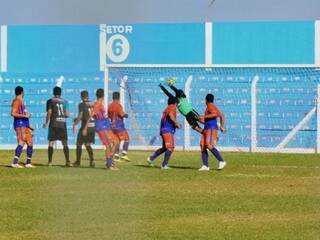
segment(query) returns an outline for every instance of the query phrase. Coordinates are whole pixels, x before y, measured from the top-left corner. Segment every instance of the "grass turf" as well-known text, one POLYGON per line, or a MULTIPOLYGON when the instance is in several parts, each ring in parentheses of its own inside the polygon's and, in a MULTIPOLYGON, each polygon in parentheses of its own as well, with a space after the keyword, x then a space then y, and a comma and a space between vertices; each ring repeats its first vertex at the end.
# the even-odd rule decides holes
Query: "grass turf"
MULTIPOLYGON (((198 172, 196 168, 200 167, 199 152, 175 152, 171 162, 173 169, 168 171, 146 167, 145 161, 149 152, 129 152, 133 162, 118 164, 120 171, 108 171, 104 169, 103 154, 102 150, 96 150, 97 165, 95 169, 88 168, 88 160, 82 160, 83 168, 67 168, 60 166, 46 167, 46 151, 37 150, 34 155, 34 162, 38 165, 36 169, 12 169, 8 167, 14 151, 0 151, 0 240, 30 239, 34 240, 41 239, 130 239, 291 239, 320 239, 320 161, 318 155, 223 153, 229 165, 222 171, 198 172)), ((55 151, 54 156, 54 164, 63 164, 63 155, 61 151, 55 151)), ((211 168, 216 168, 216 162, 211 158, 211 168)), ((74 160, 75 154, 73 150, 70 157, 74 160)), ((162 159, 157 159, 158 167, 162 159)))

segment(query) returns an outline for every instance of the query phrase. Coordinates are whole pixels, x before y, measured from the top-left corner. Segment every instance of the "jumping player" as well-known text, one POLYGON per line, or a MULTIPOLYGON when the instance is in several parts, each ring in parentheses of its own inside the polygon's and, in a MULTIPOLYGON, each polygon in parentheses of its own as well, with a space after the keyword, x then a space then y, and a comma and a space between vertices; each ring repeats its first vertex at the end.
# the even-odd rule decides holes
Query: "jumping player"
POLYGON ((67 101, 61 98, 61 93, 62 89, 56 85, 53 90, 53 97, 47 101, 47 105, 46 108, 47 112, 46 121, 42 127, 47 128, 49 125, 48 134, 48 142, 49 140, 48 149, 48 165, 52 167, 53 148, 54 142, 58 140, 62 142, 64 155, 65 155, 65 165, 68 167, 72 167, 69 158, 69 151, 67 139, 68 139, 67 132, 66 120, 69 116, 68 105, 67 101))
POLYGON ((73 166, 80 166, 81 157, 82 153, 82 145, 84 144, 89 156, 90 162, 90 167, 94 167, 95 165, 91 144, 95 142, 95 126, 94 119, 90 117, 93 109, 93 105, 89 100, 89 96, 88 91, 82 91, 80 95, 81 95, 82 102, 78 105, 79 112, 77 118, 74 119, 73 127, 73 131, 76 132, 76 126, 80 121, 81 123, 81 127, 78 132, 77 138, 76 149, 76 162, 73 163, 73 166), (82 132, 88 120, 89 120, 88 128, 87 132, 87 136, 83 136, 82 132))
POLYGON ((168 165, 171 156, 174 150, 175 145, 174 142, 174 136, 176 128, 181 128, 181 125, 177 122, 176 117, 176 113, 177 99, 174 97, 169 97, 168 101, 168 105, 166 109, 164 111, 162 115, 160 127, 160 134, 162 138, 162 148, 159 149, 154 152, 147 160, 148 164, 153 167, 154 160, 159 156, 164 153, 165 153, 164 157, 164 161, 162 163, 162 169, 166 170, 171 168, 168 165))
MULTIPOLYGON (((101 141, 105 147, 106 165, 107 169, 112 170, 118 170, 113 164, 113 158, 115 153, 119 146, 119 140, 117 136, 112 132, 110 119, 108 117, 104 105, 104 90, 99 88, 96 92, 97 99, 93 106, 93 111, 91 117, 93 117, 95 121, 95 129, 101 141)), ((90 119, 89 119, 86 124, 83 130, 83 135, 86 136, 88 132, 88 130, 90 119)))
POLYGON ((35 168, 31 163, 32 156, 33 150, 32 127, 30 127, 29 120, 31 114, 27 112, 26 108, 23 102, 24 92, 23 88, 20 86, 15 87, 15 96, 16 96, 12 102, 12 106, 11 115, 14 119, 14 128, 16 132, 17 140, 18 144, 15 150, 15 156, 11 165, 11 167, 16 168, 23 168, 23 166, 19 165, 19 161, 24 145, 27 144, 27 158, 25 166, 27 168, 35 168))
POLYGON ((207 108, 206 109, 204 116, 201 116, 201 120, 204 124, 204 130, 202 134, 201 142, 200 143, 202 160, 203 164, 199 171, 209 171, 210 169, 208 163, 208 155, 207 148, 212 153, 219 162, 218 170, 222 170, 226 165, 226 163, 217 148, 216 149, 218 138, 218 130, 220 129, 221 132, 225 132, 224 124, 225 120, 224 114, 218 109, 214 103, 214 96, 211 94, 207 94, 205 99, 207 108), (220 126, 218 126, 217 119, 218 117, 220 121, 220 126))
MULTIPOLYGON (((202 133, 203 129, 199 126, 198 122, 200 122, 200 117, 198 113, 193 109, 191 105, 188 101, 186 96, 182 89, 177 89, 177 88, 171 84, 168 86, 174 91, 176 96, 175 96, 178 100, 178 109, 180 113, 184 116, 189 124, 192 128, 193 129, 200 133, 202 133)), ((159 84, 159 86, 164 93, 170 98, 171 97, 175 97, 161 84, 159 84)))
POLYGON ((129 136, 124 123, 124 118, 128 118, 128 114, 124 112, 122 107, 120 103, 120 93, 118 92, 113 92, 113 99, 112 103, 109 104, 108 109, 108 116, 111 120, 111 124, 113 133, 118 137, 120 141, 119 148, 117 151, 115 155, 115 159, 123 159, 127 161, 131 161, 130 160, 127 155, 129 144, 129 136), (121 153, 120 155, 120 146, 122 146, 121 153))

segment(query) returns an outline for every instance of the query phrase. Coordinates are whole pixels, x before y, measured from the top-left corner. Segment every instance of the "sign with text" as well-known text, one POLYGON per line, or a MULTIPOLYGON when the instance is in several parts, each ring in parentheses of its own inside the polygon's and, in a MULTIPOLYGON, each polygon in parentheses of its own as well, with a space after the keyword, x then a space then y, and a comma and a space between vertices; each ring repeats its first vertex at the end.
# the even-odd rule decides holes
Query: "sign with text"
POLYGON ((203 64, 205 60, 205 25, 202 23, 196 23, 192 24, 141 24, 119 25, 106 25, 105 29, 106 37, 106 45, 107 63, 110 64, 190 64, 203 64))

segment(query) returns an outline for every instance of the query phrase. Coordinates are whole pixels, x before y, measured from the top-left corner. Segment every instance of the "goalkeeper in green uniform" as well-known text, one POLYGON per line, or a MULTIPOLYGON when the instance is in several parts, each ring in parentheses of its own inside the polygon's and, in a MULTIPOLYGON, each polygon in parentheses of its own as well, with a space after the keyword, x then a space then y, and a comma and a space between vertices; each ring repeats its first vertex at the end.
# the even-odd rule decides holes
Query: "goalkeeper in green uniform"
MULTIPOLYGON (((174 91, 176 96, 175 96, 178 100, 178 106, 177 106, 180 113, 184 116, 191 127, 198 132, 202 134, 203 130, 199 125, 200 119, 200 115, 193 109, 191 105, 188 101, 186 96, 182 89, 177 89, 177 88, 171 84, 168 84, 170 88, 174 91)), ((160 82, 159 86, 164 93, 170 98, 174 97, 160 82)))

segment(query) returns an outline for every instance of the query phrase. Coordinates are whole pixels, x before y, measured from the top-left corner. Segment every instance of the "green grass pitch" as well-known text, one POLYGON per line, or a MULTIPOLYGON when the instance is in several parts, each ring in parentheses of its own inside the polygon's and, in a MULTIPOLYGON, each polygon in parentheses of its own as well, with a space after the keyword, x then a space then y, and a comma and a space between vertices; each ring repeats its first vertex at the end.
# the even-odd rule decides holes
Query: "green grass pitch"
MULTIPOLYGON (((34 155, 34 161, 37 165, 37 169, 12 169, 8 167, 14 151, 0 151, 0 240, 75 239, 126 239, 130 240, 159 239, 229 239, 233 240, 246 239, 320 239, 320 155, 223 153, 229 165, 222 171, 198 172, 197 169, 200 165, 200 154, 196 152, 175 152, 171 161, 172 170, 162 171, 158 167, 152 168, 146 167, 146 158, 150 152, 129 152, 133 162, 118 164, 120 171, 108 171, 104 169, 103 150, 95 150, 95 155, 98 160, 95 169, 88 168, 88 161, 83 159, 81 168, 67 168, 59 166, 46 167, 47 156, 45 150, 37 150, 34 155)), ((63 153, 57 150, 54 154, 54 164, 63 165, 63 153)), ((216 168, 216 162, 211 156, 210 163, 212 169, 216 168)), ((71 151, 71 160, 75 159, 75 152, 71 151)), ((158 159, 156 164, 160 165, 162 159, 158 159)), ((83 156, 87 156, 85 150, 83 156)))

